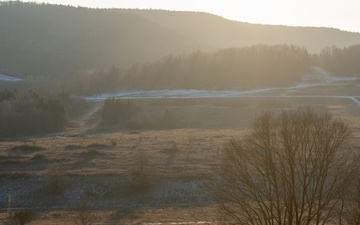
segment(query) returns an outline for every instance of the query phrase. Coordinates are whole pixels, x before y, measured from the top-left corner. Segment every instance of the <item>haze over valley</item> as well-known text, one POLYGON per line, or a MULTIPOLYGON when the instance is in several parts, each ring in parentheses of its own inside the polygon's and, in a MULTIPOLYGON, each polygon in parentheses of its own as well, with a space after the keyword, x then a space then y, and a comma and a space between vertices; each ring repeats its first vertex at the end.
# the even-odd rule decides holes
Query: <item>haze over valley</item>
MULTIPOLYGON (((304 203, 303 209, 316 208, 318 217, 310 216, 306 225, 343 219, 349 224, 355 224, 352 215, 360 215, 360 208, 353 207, 357 200, 357 163, 360 138, 360 33, 325 27, 293 26, 256 24, 231 20, 205 12, 156 9, 90 8, 80 6, 12 1, 0 1, 0 224, 182 224, 221 224, 235 219, 222 211, 228 206, 242 204, 243 209, 257 201, 263 205, 271 204, 275 196, 280 197, 278 202, 283 208, 295 206, 287 202, 297 199, 320 198, 304 203), (247 188, 249 178, 261 197, 257 198, 240 196, 234 204, 231 198, 224 198, 224 193, 247 194, 243 188, 227 188, 236 185, 247 188), (312 185, 323 179, 319 194, 312 185), (323 193, 328 193, 333 199, 322 203, 323 193), (284 176, 294 173, 296 185, 284 176), (343 207, 331 206, 333 202, 342 202, 343 207), (310 202, 319 202, 319 206, 306 206, 310 202), (265 172, 246 174, 264 168, 265 172), (323 166, 328 173, 316 171, 323 166), (265 167, 275 162, 274 168, 265 167), (282 184, 273 188, 273 183, 282 184)), ((266 221, 270 218, 259 216, 255 221, 266 221)), ((248 215, 242 214, 239 220, 248 215)))

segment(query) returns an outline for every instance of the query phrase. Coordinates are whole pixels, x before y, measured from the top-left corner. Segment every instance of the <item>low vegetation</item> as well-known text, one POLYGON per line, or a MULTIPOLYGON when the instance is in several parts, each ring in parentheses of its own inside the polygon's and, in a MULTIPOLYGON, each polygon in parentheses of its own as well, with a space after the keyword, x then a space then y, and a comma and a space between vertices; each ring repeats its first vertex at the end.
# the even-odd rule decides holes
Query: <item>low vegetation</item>
POLYGON ((27 223, 31 222, 33 218, 33 212, 26 210, 21 211, 15 212, 14 216, 18 222, 19 224, 20 225, 25 225, 27 223))
POLYGON ((149 116, 139 107, 135 101, 131 100, 126 100, 115 98, 107 98, 102 109, 102 120, 107 124, 112 125, 116 125, 123 129, 133 129, 137 130, 146 129, 169 129, 177 127, 177 122, 175 117, 167 110, 160 116, 149 116))
MULTIPOLYGON (((267 187, 266 176, 266 165, 271 169, 272 164, 277 172, 268 179, 279 182, 276 187, 287 192, 277 199, 272 187, 258 191, 263 199, 267 196, 280 204, 282 215, 292 210, 286 210, 288 198, 291 198, 291 187, 296 186, 296 196, 306 193, 310 197, 319 193, 310 191, 314 186, 307 187, 307 193, 302 191, 301 179, 303 175, 294 172, 296 185, 291 184, 292 165, 298 170, 307 169, 309 182, 315 185, 315 180, 309 178, 311 174, 320 175, 316 169, 322 167, 326 170, 326 164, 319 159, 331 159, 330 155, 322 155, 319 141, 331 136, 331 131, 340 131, 335 127, 343 125, 342 121, 328 115, 312 111, 307 114, 310 119, 306 123, 297 117, 293 110, 282 111, 278 109, 273 114, 266 112, 256 119, 253 127, 248 131, 236 129, 201 129, 151 130, 134 133, 125 131, 58 138, 51 137, 35 138, 37 145, 46 148, 46 151, 33 151, 18 159, 22 164, 4 164, 5 154, 0 155, 0 168, 2 177, 0 200, 5 203, 8 193, 12 193, 12 207, 26 209, 39 207, 38 213, 43 215, 36 218, 41 223, 52 224, 41 221, 57 223, 74 224, 75 217, 84 218, 87 212, 99 214, 95 224, 108 222, 125 224, 135 221, 153 223, 159 222, 159 218, 172 218, 161 222, 187 221, 191 222, 196 221, 234 221, 230 216, 216 218, 215 205, 211 194, 214 190, 217 203, 232 210, 239 215, 243 209, 217 193, 213 186, 209 186, 205 179, 212 172, 211 168, 216 164, 233 170, 237 159, 242 159, 242 163, 250 163, 253 167, 241 166, 245 170, 223 173, 232 178, 219 178, 220 186, 228 193, 237 194, 238 199, 246 201, 252 197, 241 198, 243 193, 256 193, 258 188, 267 187), (286 153, 291 151, 301 158, 302 146, 313 146, 314 158, 299 159, 286 153), (54 208, 66 205, 64 212, 52 217, 49 212, 42 211, 43 208, 54 208), (111 210, 120 211, 129 210, 128 215, 114 218, 111 210), (76 206, 83 202, 94 208, 79 212, 76 206), (180 210, 185 213, 176 218, 167 209, 180 210), (244 175, 243 180, 255 179, 249 186, 240 183, 240 175, 244 175), (203 206, 201 213, 189 218, 190 213, 203 206), (237 189, 225 183, 228 179, 238 184, 237 189), (274 154, 273 162, 266 157, 266 153, 274 154), (269 142, 267 153, 262 147, 269 142), (241 135, 241 140, 228 140, 241 135), (256 169, 265 169, 256 174, 256 169), (110 144, 116 139, 116 145, 110 144), (296 163, 287 163, 291 159, 296 163), (311 142, 306 145, 306 140, 311 142)), ((346 183, 346 196, 333 192, 328 194, 336 197, 334 206, 324 203, 321 216, 331 212, 331 221, 337 220, 340 206, 344 206, 341 218, 349 224, 356 220, 359 210, 357 202, 357 184, 347 181, 358 179, 356 172, 350 176, 343 173, 340 179, 336 179, 336 185, 342 182, 346 183)), ((339 148, 338 160, 343 159, 341 153, 352 160, 357 159, 351 154, 357 152, 350 141, 349 149, 346 141, 339 148)), ((1 143, 1 148, 7 150, 22 144, 10 141, 1 143)), ((336 170, 331 165, 346 165, 338 161, 332 161, 328 171, 336 177, 336 170)), ((332 176, 327 176, 324 186, 332 182, 332 176)), ((347 161, 350 169, 357 168, 350 163, 355 161, 347 161)), ((327 201, 327 197, 323 196, 318 202, 327 201)), ((258 209, 250 202, 246 202, 253 209, 258 209)), ((235 114, 234 119, 246 114, 235 114)), ((343 140, 353 141, 348 136, 343 140)), ((264 204, 269 205, 270 201, 266 200, 264 204)))
POLYGON ((13 148, 8 149, 9 152, 31 152, 29 153, 45 150, 47 149, 39 146, 31 145, 24 144, 26 145, 22 145, 11 147, 13 148))
POLYGON ((58 194, 65 190, 68 184, 68 181, 63 167, 59 165, 54 165, 47 170, 46 177, 45 189, 48 194, 58 194))
POLYGON ((77 208, 75 214, 74 221, 75 219, 75 225, 91 225, 95 224, 98 219, 96 212, 97 211, 94 211, 90 210, 88 206, 84 204, 83 204, 77 208))
POLYGON ((129 177, 129 183, 131 188, 136 191, 140 192, 149 190, 155 183, 156 171, 155 165, 153 163, 145 152, 140 150, 137 153, 132 166, 130 169, 128 177, 129 177))
POLYGON ((140 112, 140 109, 134 101, 130 100, 123 100, 114 98, 110 98, 105 101, 102 111, 102 118, 105 123, 110 124, 116 124, 121 126, 126 127, 127 125, 130 121, 130 119, 136 116, 136 114, 140 112))

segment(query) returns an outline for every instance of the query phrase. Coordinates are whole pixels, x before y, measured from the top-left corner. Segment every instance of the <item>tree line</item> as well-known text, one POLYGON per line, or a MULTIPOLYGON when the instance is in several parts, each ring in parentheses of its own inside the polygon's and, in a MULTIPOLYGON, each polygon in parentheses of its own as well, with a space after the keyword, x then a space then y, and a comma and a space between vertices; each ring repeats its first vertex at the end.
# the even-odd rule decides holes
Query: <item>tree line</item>
POLYGON ((332 47, 327 47, 322 50, 320 54, 314 55, 313 64, 323 68, 330 72, 334 75, 339 76, 360 76, 360 65, 359 61, 360 55, 360 45, 356 45, 347 47, 341 49, 334 46, 332 47))
POLYGON ((83 73, 76 76, 70 86, 72 91, 93 92, 97 92, 106 91, 106 87, 112 89, 107 91, 115 90, 120 88, 129 89, 228 89, 241 88, 250 89, 267 87, 272 86, 285 86, 300 80, 303 74, 307 71, 311 64, 311 56, 305 48, 298 47, 290 45, 277 45, 273 46, 261 45, 255 45, 250 47, 225 49, 209 53, 198 51, 189 54, 169 55, 159 60, 152 63, 136 64, 128 69, 124 69, 112 68, 106 71, 97 72, 85 74, 83 73), (85 77, 89 78, 85 82, 85 77))
POLYGON ((62 102, 58 99, 50 99, 39 96, 36 92, 31 91, 26 94, 21 94, 16 91, 10 91, 6 90, 4 91, 0 91, 0 137, 12 137, 22 135, 30 135, 60 131, 64 128, 67 122, 67 112, 62 102))
POLYGON ((273 46, 261 45, 255 45, 250 47, 226 49, 208 53, 198 51, 190 54, 170 55, 152 63, 136 64, 128 69, 121 69, 113 67, 109 70, 105 70, 89 73, 81 73, 74 77, 70 89, 75 92, 89 93, 109 91, 114 91, 120 89, 221 89, 252 89, 268 87, 277 87, 286 86, 300 81, 304 74, 308 72, 311 66, 317 66, 324 69, 334 76, 360 76, 360 67, 358 61, 360 57, 360 45, 351 46, 342 49, 334 47, 325 48, 320 54, 309 54, 305 48, 289 45, 277 45, 273 46))
POLYGON ((165 87, 175 89, 188 88, 201 89, 208 89, 249 88, 249 89, 270 86, 279 86, 286 85, 300 79, 301 75, 309 68, 309 53, 303 48, 287 45, 278 45, 274 46, 258 45, 249 47, 226 49, 211 53, 196 52, 186 55, 168 56, 157 62, 149 64, 144 64, 128 71, 123 80, 124 87, 134 85, 144 89, 159 89, 165 87))

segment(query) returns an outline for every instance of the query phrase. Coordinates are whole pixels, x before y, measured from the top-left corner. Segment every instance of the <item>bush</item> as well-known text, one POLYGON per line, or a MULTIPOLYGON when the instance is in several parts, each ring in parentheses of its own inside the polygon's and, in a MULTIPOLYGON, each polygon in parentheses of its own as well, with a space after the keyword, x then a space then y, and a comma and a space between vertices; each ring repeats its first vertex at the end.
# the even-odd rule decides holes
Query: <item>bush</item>
POLYGON ((135 129, 139 130, 141 129, 150 128, 151 126, 151 122, 149 117, 143 112, 138 112, 131 116, 127 122, 127 123, 126 127, 130 129, 135 129))
POLYGON ((9 149, 9 151, 14 152, 22 152, 22 153, 26 152, 30 153, 38 151, 46 150, 47 149, 39 146, 25 145, 21 145, 19 146, 15 146, 9 149))
POLYGON ((133 190, 140 191, 144 191, 149 189, 154 183, 155 169, 153 165, 152 166, 149 158, 146 153, 140 150, 137 154, 132 168, 130 171, 129 178, 130 186, 131 186, 133 190))
POLYGON ((91 149, 84 151, 79 154, 82 157, 89 158, 93 158, 104 155, 104 153, 102 153, 94 149, 91 149))
POLYGON ((102 119, 106 124, 117 125, 122 128, 133 129, 165 129, 176 128, 178 125, 177 121, 171 112, 167 110, 160 116, 157 115, 149 117, 134 101, 130 100, 123 100, 114 98, 110 98, 105 101, 102 112, 102 119))
POLYGON ((40 160, 38 161, 43 160, 47 160, 47 159, 46 155, 38 153, 36 154, 30 159, 35 160, 40 160))
POLYGON ((155 127, 161 129, 169 129, 178 127, 178 122, 173 114, 168 110, 166 110, 162 116, 156 121, 155 127))
POLYGON ((29 222, 31 222, 33 218, 33 214, 32 212, 27 210, 22 210, 24 211, 20 211, 16 212, 14 216, 19 223, 20 225, 24 225, 29 222))
POLYGON ((85 205, 81 205, 81 206, 77 208, 74 220, 75 220, 75 225, 91 225, 95 223, 97 219, 97 217, 96 212, 92 211, 85 205))
POLYGON ((117 124, 122 126, 126 126, 131 117, 140 111, 140 109, 134 101, 130 100, 123 100, 115 98, 108 98, 110 99, 106 99, 103 107, 102 114, 102 118, 105 123, 110 124, 117 124))
POLYGON ((46 187, 49 194, 57 194, 63 191, 66 187, 68 183, 67 182, 66 176, 63 170, 63 167, 61 166, 52 166, 47 172, 47 174, 46 187))

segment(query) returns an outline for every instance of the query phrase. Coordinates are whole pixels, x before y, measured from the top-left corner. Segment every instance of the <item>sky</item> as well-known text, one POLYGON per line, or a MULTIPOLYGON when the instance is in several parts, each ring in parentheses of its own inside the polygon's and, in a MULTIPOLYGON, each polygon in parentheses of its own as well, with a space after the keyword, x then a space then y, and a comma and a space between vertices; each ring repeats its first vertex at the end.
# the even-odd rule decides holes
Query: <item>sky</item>
POLYGON ((360 32, 360 0, 245 0, 151 0, 59 0, 32 0, 32 2, 44 2, 54 4, 58 4, 80 6, 95 8, 128 8, 151 9, 159 9, 185 11, 193 11, 206 12, 218 15, 228 19, 252 23, 300 26, 331 27, 353 32, 360 32))

